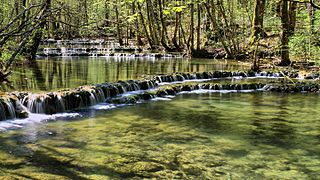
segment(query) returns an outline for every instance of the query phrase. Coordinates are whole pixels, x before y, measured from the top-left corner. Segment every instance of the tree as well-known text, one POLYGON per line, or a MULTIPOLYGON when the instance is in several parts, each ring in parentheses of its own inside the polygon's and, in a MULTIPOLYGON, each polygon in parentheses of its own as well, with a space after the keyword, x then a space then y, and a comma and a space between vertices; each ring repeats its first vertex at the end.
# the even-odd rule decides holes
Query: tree
POLYGON ((29 47, 26 48, 28 49, 24 52, 26 57, 29 61, 34 61, 36 58, 36 54, 38 50, 40 43, 42 40, 43 32, 47 22, 46 18, 50 17, 51 9, 51 0, 45 0, 44 4, 43 5, 41 14, 38 16, 40 17, 39 24, 39 28, 35 30, 35 32, 32 38, 32 42, 31 42, 29 47))
POLYGON ((289 46, 288 48, 289 39, 290 27, 288 7, 288 0, 283 0, 278 3, 281 5, 279 5, 281 9, 280 10, 280 14, 282 27, 281 40, 281 47, 280 45, 281 51, 280 49, 281 57, 281 61, 279 65, 283 66, 287 66, 290 65, 291 62, 289 56, 289 46))
POLYGON ((280 50, 281 58, 281 62, 278 64, 281 66, 287 66, 291 63, 289 55, 289 47, 288 45, 290 36, 294 35, 295 26, 296 22, 296 6, 297 6, 296 2, 290 2, 287 0, 281 0, 283 1, 279 1, 279 6, 278 4, 279 9, 278 12, 280 16, 282 25, 281 41, 280 50))
POLYGON ((119 16, 118 4, 115 2, 114 3, 115 12, 116 16, 116 20, 117 34, 118 41, 120 45, 121 46, 125 45, 124 44, 122 36, 121 22, 119 16))
POLYGON ((252 27, 251 38, 251 44, 253 44, 257 39, 261 38, 266 37, 266 34, 263 29, 263 23, 265 7, 266 0, 255 0, 255 6, 254 10, 252 27))

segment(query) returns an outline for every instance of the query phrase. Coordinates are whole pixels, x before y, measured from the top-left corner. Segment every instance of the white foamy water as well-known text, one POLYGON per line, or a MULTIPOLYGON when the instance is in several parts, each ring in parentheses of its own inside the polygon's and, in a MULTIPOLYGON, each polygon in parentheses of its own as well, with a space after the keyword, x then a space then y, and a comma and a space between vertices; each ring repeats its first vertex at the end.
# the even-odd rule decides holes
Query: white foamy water
POLYGON ((168 101, 172 100, 172 98, 164 97, 157 97, 151 100, 154 101, 168 101))
MULTIPOLYGON (((51 115, 40 114, 30 113, 28 118, 24 119, 20 119, 8 120, 0 122, 0 131, 3 131, 11 129, 21 128, 29 124, 33 124, 56 120, 61 119, 69 119, 82 117, 83 116, 79 113, 63 113, 51 115)), ((263 87, 262 89, 254 90, 211 90, 203 89, 188 91, 179 92, 177 95, 182 94, 195 94, 218 93, 247 93, 259 91, 263 91, 263 87)), ((99 110, 109 110, 121 107, 135 105, 133 104, 118 104, 104 103, 100 103, 86 108, 84 109, 99 110)), ((177 96, 170 95, 166 95, 168 96, 161 97, 157 97, 150 100, 151 101, 169 101, 175 98, 177 96)), ((143 90, 139 90, 137 91, 133 91, 125 93, 119 96, 127 96, 135 94, 140 94, 146 92, 143 90)), ((138 101, 137 104, 145 102, 148 102, 148 100, 144 101, 143 99, 142 101, 138 101)), ((159 87, 158 88, 154 88, 154 90, 158 89, 159 87)), ((171 84, 173 83, 169 83, 167 84, 171 84)))
POLYGON ((212 90, 202 89, 198 89, 200 90, 186 91, 180 92, 177 94, 199 94, 214 93, 220 93, 224 94, 229 93, 247 93, 259 91, 260 90, 212 90))
POLYGON ((52 121, 58 119, 64 119, 62 118, 68 119, 81 117, 81 114, 77 113, 63 113, 51 115, 40 114, 30 113, 28 118, 22 119, 17 119, 2 121, 0 123, 0 131, 10 130, 9 129, 21 128, 26 125, 31 124, 39 123, 48 121, 52 121))
POLYGON ((101 103, 90 107, 90 109, 99 110, 105 110, 114 109, 120 106, 118 105, 105 103, 101 103))
MULTIPOLYGON (((147 90, 138 90, 136 91, 130 91, 122 94, 119 96, 126 97, 132 95, 141 94, 145 92, 147 90)), ((156 90, 154 89, 148 89, 147 91, 156 90)))

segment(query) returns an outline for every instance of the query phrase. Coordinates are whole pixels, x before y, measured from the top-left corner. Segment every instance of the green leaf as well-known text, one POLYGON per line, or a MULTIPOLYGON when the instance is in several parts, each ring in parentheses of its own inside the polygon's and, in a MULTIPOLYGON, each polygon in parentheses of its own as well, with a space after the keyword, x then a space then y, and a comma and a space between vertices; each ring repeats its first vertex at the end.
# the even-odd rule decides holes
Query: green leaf
POLYGON ((178 13, 183 11, 186 7, 187 6, 181 6, 177 7, 173 7, 172 9, 173 11, 178 13))
POLYGON ((168 10, 164 10, 161 12, 165 15, 169 15, 171 12, 168 10))

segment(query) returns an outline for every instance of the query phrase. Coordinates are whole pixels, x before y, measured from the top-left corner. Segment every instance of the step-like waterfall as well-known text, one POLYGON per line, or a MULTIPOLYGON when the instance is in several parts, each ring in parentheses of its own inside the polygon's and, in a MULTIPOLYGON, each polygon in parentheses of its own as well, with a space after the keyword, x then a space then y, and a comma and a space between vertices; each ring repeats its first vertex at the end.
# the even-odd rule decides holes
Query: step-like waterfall
POLYGON ((27 111, 21 104, 16 96, 12 95, 5 95, 0 97, 0 120, 12 119, 19 118, 23 118, 27 117, 27 111))
POLYGON ((130 80, 128 81, 120 81, 116 83, 109 83, 99 84, 92 86, 82 86, 78 88, 66 90, 55 92, 51 92, 42 94, 22 93, 18 93, 17 96, 19 99, 21 104, 25 106, 29 111, 33 113, 48 114, 52 114, 59 113, 79 108, 91 106, 105 101, 105 100, 116 96, 122 94, 133 91, 152 89, 157 86, 154 80, 148 80, 140 81, 130 80))
POLYGON ((260 89, 264 91, 281 92, 291 93, 294 92, 319 92, 320 85, 314 81, 307 83, 303 82, 289 83, 246 83, 213 83, 209 80, 229 79, 234 78, 281 78, 283 79, 283 75, 287 76, 298 77, 295 73, 286 73, 264 72, 259 73, 243 72, 229 72, 213 71, 215 72, 191 73, 177 73, 169 75, 160 75, 152 77, 148 80, 137 80, 119 81, 115 83, 105 83, 88 86, 82 86, 77 88, 37 94, 32 93, 20 92, 6 94, 0 97, 0 120, 19 118, 24 118, 28 113, 49 114, 53 114, 65 112, 94 105, 100 103, 113 101, 113 99, 121 99, 120 102, 125 102, 120 95, 129 94, 125 98, 130 102, 135 102, 141 100, 147 100, 156 97, 162 97, 168 95, 174 95, 180 92, 185 92, 199 90, 211 90, 215 91, 230 90, 235 91, 252 90, 256 90, 260 89), (170 88, 162 89, 166 84, 170 88), (151 93, 148 92, 155 91, 151 93))

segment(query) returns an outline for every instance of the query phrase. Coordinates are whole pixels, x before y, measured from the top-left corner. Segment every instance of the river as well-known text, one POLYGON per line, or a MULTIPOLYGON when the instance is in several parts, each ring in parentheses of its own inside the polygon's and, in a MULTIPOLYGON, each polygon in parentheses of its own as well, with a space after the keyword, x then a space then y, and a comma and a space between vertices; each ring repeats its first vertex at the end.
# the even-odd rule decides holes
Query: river
MULTIPOLYGON (((0 122, 0 177, 23 179, 138 179, 145 178, 168 179, 316 179, 320 177, 320 109, 318 105, 320 98, 318 94, 292 94, 261 92, 250 92, 236 93, 232 91, 208 91, 198 90, 164 98, 158 98, 133 105, 122 105, 114 106, 104 103, 56 115, 31 115, 28 120, 9 120, 0 122)), ((234 63, 229 64, 224 61, 169 59, 152 60, 148 59, 85 58, 40 60, 37 70, 15 69, 14 90, 42 91, 66 88, 73 88, 81 85, 129 79, 138 79, 145 75, 163 74, 177 72, 245 69, 248 67, 234 63)))

